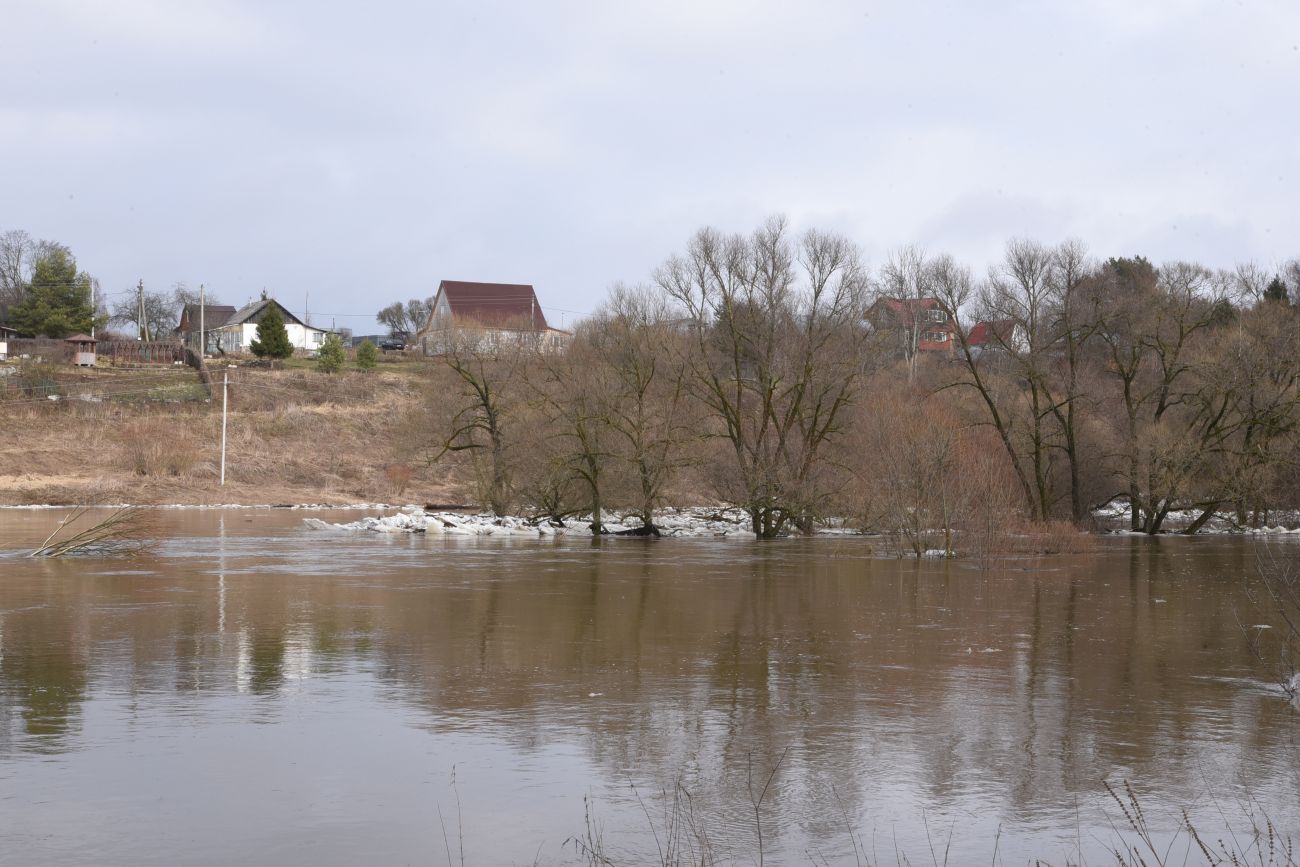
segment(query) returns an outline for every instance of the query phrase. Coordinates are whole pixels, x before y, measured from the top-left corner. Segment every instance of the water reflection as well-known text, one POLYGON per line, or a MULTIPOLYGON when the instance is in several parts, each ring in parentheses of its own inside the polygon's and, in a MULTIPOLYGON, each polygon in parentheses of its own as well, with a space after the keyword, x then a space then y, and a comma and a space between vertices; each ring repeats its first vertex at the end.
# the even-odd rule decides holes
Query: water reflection
MULTIPOLYGON (((758 546, 734 542, 500 543, 327 535, 301 530, 298 514, 178 513, 166 517, 184 537, 142 562, 0 560, 0 783, 75 806, 105 795, 104 774, 125 748, 139 766, 165 778, 179 762, 204 777, 233 766, 245 776, 195 792, 188 780, 116 782, 113 815, 122 828, 156 825, 147 804, 161 795, 227 814, 236 803, 257 805, 236 840, 199 810, 177 817, 177 830, 218 845, 246 844, 245 860, 275 863, 257 841, 330 839, 315 863, 354 863, 385 826, 394 857, 430 860, 438 850, 427 830, 451 766, 459 763, 472 840, 483 862, 523 861, 580 828, 582 795, 590 790, 604 806, 608 836, 634 840, 646 831, 627 782, 649 791, 681 781, 707 809, 718 845, 742 853, 753 843, 749 783, 778 765, 763 827, 780 854, 851 858, 845 827, 886 829, 921 852, 923 814, 985 862, 1000 825, 1003 855, 1055 855, 1079 844, 1073 829, 1080 803, 1095 803, 1101 780, 1130 778, 1164 796, 1202 793, 1211 779, 1224 797, 1245 787, 1284 822, 1298 815, 1294 714, 1273 695, 1237 621, 1249 605, 1240 578, 1255 567, 1249 544, 1236 540, 1115 539, 1087 558, 1011 562, 987 572, 966 564, 877 561, 857 542, 800 541, 758 546)), ((152 859, 107 828, 94 842, 141 864, 152 859)), ((5 517, 0 543, 39 529, 44 516, 5 517)), ((28 823, 55 821, 6 801, 28 823)))

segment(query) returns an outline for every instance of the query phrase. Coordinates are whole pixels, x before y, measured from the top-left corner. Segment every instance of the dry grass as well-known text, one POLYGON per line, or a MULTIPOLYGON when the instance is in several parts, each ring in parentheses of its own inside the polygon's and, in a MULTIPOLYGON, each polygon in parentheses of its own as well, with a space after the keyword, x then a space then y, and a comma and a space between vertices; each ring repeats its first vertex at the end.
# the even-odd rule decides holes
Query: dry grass
POLYGON ((134 503, 344 503, 381 501, 402 493, 419 500, 442 501, 454 495, 445 481, 445 469, 431 470, 410 461, 413 438, 421 432, 396 425, 421 399, 422 390, 414 388, 420 366, 397 365, 397 372, 345 373, 329 376, 306 370, 231 370, 226 486, 220 487, 221 370, 213 371, 217 399, 176 402, 171 399, 88 402, 78 400, 9 402, 2 410, 6 422, 0 426, 0 503, 76 504, 103 498, 134 503), (412 474, 399 485, 390 475, 389 467, 407 463, 412 474))

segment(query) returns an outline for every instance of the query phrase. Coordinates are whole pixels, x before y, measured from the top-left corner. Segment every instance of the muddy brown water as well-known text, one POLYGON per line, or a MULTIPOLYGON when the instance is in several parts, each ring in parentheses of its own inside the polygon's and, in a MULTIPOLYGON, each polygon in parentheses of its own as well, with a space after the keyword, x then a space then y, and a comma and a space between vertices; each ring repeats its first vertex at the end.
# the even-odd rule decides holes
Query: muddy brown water
MULTIPOLYGON (((359 514, 264 510, 160 510, 164 544, 143 559, 25 560, 62 511, 0 511, 0 864, 446 864, 532 864, 575 863, 588 809, 614 863, 656 863, 674 812, 661 792, 680 791, 721 864, 758 862, 752 795, 777 767, 760 808, 766 863, 931 863, 930 844, 951 864, 1089 861, 1100 864, 1122 818, 1101 785, 1132 780, 1158 833, 1171 831, 1183 806, 1206 828, 1240 827, 1243 802, 1294 834, 1300 827, 1299 715, 1270 682, 1274 672, 1252 654, 1250 636, 1279 633, 1244 591, 1263 547, 1247 539, 1102 538, 1095 554, 980 564, 877 559, 868 540, 492 540, 318 532, 302 525, 306 515, 350 521, 359 514)), ((1300 544, 1273 544, 1267 550, 1296 561, 1300 544)))

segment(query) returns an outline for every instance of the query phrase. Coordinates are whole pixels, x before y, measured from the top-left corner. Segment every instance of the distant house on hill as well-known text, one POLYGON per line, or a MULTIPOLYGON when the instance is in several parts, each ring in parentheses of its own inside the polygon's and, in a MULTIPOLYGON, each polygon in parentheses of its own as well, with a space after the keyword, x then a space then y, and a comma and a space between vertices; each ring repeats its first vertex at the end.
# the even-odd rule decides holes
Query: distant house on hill
POLYGON ((291 345, 297 349, 315 351, 323 344, 327 331, 304 324, 286 308, 274 299, 264 298, 234 311, 224 323, 215 330, 218 336, 215 341, 210 340, 210 344, 218 347, 222 352, 231 353, 251 352, 250 345, 256 338, 257 326, 271 309, 276 309, 284 322, 291 345))
POLYGON ((231 305, 211 305, 185 304, 181 310, 180 319, 175 333, 182 344, 198 352, 202 338, 200 328, 208 333, 208 351, 216 348, 218 337, 217 329, 228 322, 237 310, 231 305))
POLYGON ((956 344, 955 322, 936 298, 905 298, 881 297, 867 310, 866 319, 878 333, 891 335, 896 338, 898 352, 909 359, 914 354, 951 354, 956 344))
POLYGON ((427 354, 438 354, 447 350, 454 335, 467 333, 492 343, 514 342, 535 339, 542 348, 554 348, 563 344, 569 334, 548 324, 532 285, 454 281, 445 280, 440 283, 434 300, 430 320, 418 335, 427 354))
POLYGON ((1028 340, 1026 331, 1020 323, 1011 319, 978 322, 971 330, 967 338, 972 354, 977 356, 987 352, 1022 352, 1028 348, 1028 340))

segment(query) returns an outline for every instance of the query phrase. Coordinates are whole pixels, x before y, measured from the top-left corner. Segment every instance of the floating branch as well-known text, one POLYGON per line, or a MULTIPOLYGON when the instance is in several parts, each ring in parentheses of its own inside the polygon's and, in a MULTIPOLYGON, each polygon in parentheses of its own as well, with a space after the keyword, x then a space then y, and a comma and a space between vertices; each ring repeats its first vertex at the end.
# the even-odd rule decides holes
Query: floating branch
POLYGON ((117 508, 97 523, 88 523, 82 520, 89 515, 89 507, 81 506, 75 509, 29 557, 54 557, 72 554, 105 555, 133 555, 141 553, 151 547, 153 541, 147 538, 150 523, 144 510, 138 507, 130 506, 117 508), (74 525, 80 525, 85 527, 73 533, 74 525))

